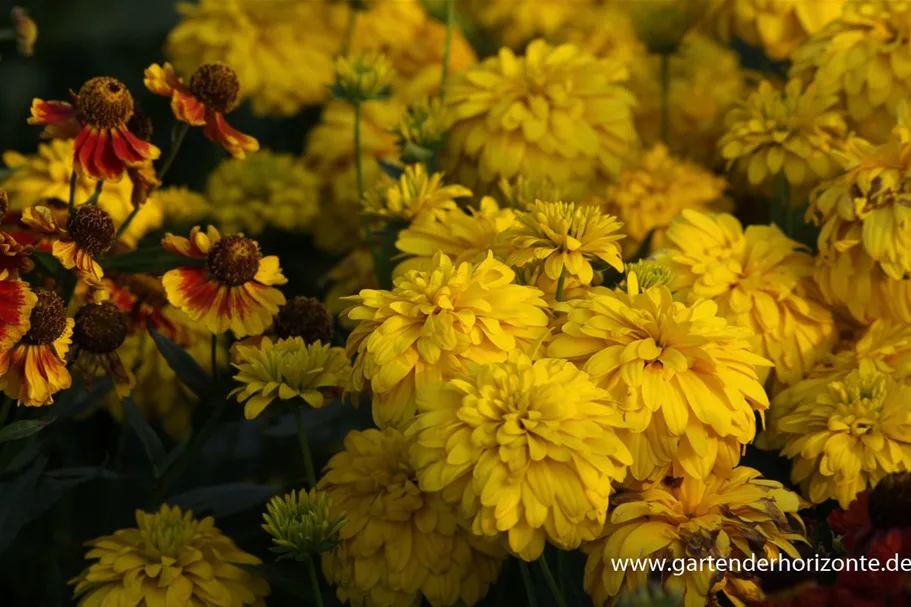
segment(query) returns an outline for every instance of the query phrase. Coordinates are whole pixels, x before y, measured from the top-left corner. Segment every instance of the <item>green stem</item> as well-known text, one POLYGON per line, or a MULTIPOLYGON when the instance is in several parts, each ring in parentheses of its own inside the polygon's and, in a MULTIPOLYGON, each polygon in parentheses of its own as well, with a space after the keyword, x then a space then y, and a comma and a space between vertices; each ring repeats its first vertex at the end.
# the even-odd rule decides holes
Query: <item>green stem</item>
POLYGON ((311 453, 301 411, 301 406, 296 406, 295 410, 295 414, 298 438, 301 452, 303 457, 308 486, 310 488, 316 487, 316 476, 311 453))
POLYGON ((670 89, 670 65, 671 53, 662 53, 660 56, 661 65, 660 69, 661 87, 661 121, 660 125, 661 140, 665 145, 669 145, 670 113, 670 101, 669 97, 670 89))
POLYGON ((537 598, 535 594, 533 581, 529 572, 527 564, 524 560, 518 559, 519 566, 524 586, 526 591, 528 607, 537 607, 537 598))
POLYGON ((542 554, 537 561, 544 575, 545 580, 553 596, 558 607, 567 607, 567 604, 553 575, 550 569, 545 556, 542 554))
MULTIPOLYGON (((359 101, 353 101, 354 115, 354 143, 355 165, 358 205, 362 207, 364 194, 363 171, 361 153, 361 131, 360 127, 361 117, 361 105, 359 101)), ((380 265, 371 228, 370 218, 361 208, 362 227, 373 262, 375 276, 378 286, 381 281, 379 274, 379 269, 380 265)))
POLYGON ((308 555, 306 558, 306 562, 314 597, 317 607, 324 607, 324 604, 315 565, 312 557, 308 555))
POLYGON ((454 10, 455 0, 447 0, 446 25, 446 34, 444 46, 440 91, 440 98, 445 100, 446 91, 446 87, 449 68, 455 8, 454 10))
POLYGON ((564 265, 558 280, 556 294, 556 301, 561 301, 563 296, 564 286, 567 270, 566 266, 564 265))
POLYGON ((96 184, 95 189, 93 193, 90 198, 86 200, 84 204, 97 204, 103 189, 105 181, 99 180, 96 184))
POLYGON ((75 194, 77 179, 77 173, 75 167, 71 174, 70 180, 69 191, 69 198, 68 205, 69 213, 72 214, 75 209, 75 194))
POLYGON ((13 401, 8 397, 4 397, 4 401, 2 407, 0 410, 0 429, 4 426, 8 418, 12 408, 13 401))

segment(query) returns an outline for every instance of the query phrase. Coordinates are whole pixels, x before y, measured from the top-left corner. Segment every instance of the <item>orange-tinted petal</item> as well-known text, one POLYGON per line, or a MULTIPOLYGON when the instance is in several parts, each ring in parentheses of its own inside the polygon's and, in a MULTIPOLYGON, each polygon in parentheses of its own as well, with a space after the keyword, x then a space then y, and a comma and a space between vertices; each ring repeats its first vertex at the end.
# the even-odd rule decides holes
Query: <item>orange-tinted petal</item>
POLYGON ((187 238, 167 233, 162 240, 162 247, 169 251, 187 257, 198 259, 204 259, 207 257, 212 245, 220 239, 220 235, 217 230, 211 225, 204 234, 199 226, 194 226, 191 230, 190 237, 187 238))
POLYGON ((26 225, 33 229, 47 234, 56 235, 60 235, 64 233, 63 229, 56 221, 50 208, 43 206, 37 206, 26 209, 21 216, 21 221, 26 225))
POLYGON ((126 168, 125 164, 118 156, 113 143, 112 136, 114 131, 109 129, 98 130, 98 138, 95 149, 94 158, 94 168, 106 180, 112 182, 117 182, 121 179, 126 168))
POLYGON ((82 278, 92 283, 96 283, 103 278, 103 271, 101 267, 90 253, 78 247, 76 243, 72 241, 59 240, 54 242, 52 250, 53 254, 66 269, 71 269, 76 268, 82 278))
POLYGON ((259 151, 259 143, 254 137, 241 133, 229 125, 221 112, 208 111, 204 131, 205 136, 211 140, 220 144, 235 158, 241 159, 245 158, 247 153, 259 151))
POLYGON ((161 186, 161 182, 158 180, 156 172, 151 162, 147 161, 137 166, 129 167, 127 171, 128 176, 133 185, 131 197, 131 201, 134 206, 142 205, 147 199, 150 191, 161 186))
POLYGON ((186 88, 169 63, 165 63, 163 67, 154 63, 144 70, 144 83, 147 89, 153 93, 161 96, 170 97, 177 90, 186 88))
POLYGON ((26 283, 18 280, 5 280, 0 283, 0 351, 5 351, 12 347, 28 330, 30 325, 30 314, 37 300, 36 296, 31 292, 26 283))
POLYGON ((129 166, 137 166, 145 162, 156 159, 160 157, 160 150, 155 146, 138 138, 127 130, 125 126, 118 129, 112 129, 110 133, 113 147, 117 157, 125 164, 129 166))
POLYGON ((76 117, 78 111, 71 104, 59 101, 45 101, 35 98, 31 107, 31 116, 28 120, 29 124, 45 125, 45 131, 41 134, 43 138, 64 139, 70 139, 77 136, 81 127, 76 117))
POLYGON ((175 117, 181 121, 198 127, 205 123, 205 106, 191 93, 189 89, 177 75, 169 63, 165 63, 163 67, 155 64, 146 69, 144 82, 147 88, 152 92, 159 95, 171 98, 171 107, 175 117))
POLYGON ((73 319, 68 319, 63 335, 51 346, 18 345, 8 352, 0 355, 0 370, 5 370, 2 377, 4 393, 11 398, 16 398, 20 405, 31 406, 40 406, 52 404, 54 394, 61 390, 69 388, 71 384, 71 377, 64 360, 66 349, 65 345, 62 354, 58 344, 63 343, 68 345, 73 330, 73 319))
POLYGON ((172 111, 177 119, 194 126, 200 126, 206 124, 206 106, 194 96, 188 92, 181 92, 175 91, 172 97, 171 104, 172 111))

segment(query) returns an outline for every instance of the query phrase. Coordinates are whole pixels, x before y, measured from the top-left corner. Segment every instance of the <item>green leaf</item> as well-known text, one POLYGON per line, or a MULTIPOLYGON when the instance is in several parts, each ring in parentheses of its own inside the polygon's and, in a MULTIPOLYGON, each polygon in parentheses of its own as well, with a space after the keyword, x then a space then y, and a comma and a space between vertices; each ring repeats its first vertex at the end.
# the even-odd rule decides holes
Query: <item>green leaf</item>
POLYGON ((188 352, 163 335, 153 330, 150 322, 147 328, 160 352, 165 359, 168 365, 182 382, 201 399, 212 390, 213 384, 211 374, 204 370, 188 352))
POLYGON ((637 261, 645 258, 649 256, 650 250, 651 242, 655 233, 655 229, 651 229, 643 240, 639 247, 632 258, 633 261, 637 261))
POLYGON ((162 465, 167 456, 165 449, 160 438, 156 432, 150 425, 136 405, 131 396, 126 396, 122 401, 127 423, 137 435, 152 466, 155 478, 159 478, 163 470, 162 465))
POLYGON ((106 259, 100 262, 103 269, 108 270, 116 270, 128 273, 139 273, 162 274, 170 270, 183 266, 200 265, 200 261, 191 259, 168 251, 158 246, 141 248, 134 251, 106 259))
POLYGON ((61 420, 77 416, 106 397, 113 388, 113 381, 108 375, 92 378, 91 386, 87 387, 81 378, 74 376, 72 386, 58 395, 53 405, 46 407, 47 413, 43 419, 48 420, 56 419, 61 420))
POLYGON ((49 252, 45 251, 36 250, 31 253, 31 259, 35 262, 36 270, 41 272, 43 274, 51 276, 56 276, 61 266, 58 260, 49 252))
POLYGON ((12 541, 13 541, 21 528, 29 519, 31 508, 34 502, 38 480, 47 463, 47 459, 42 457, 29 468, 13 480, 6 483, 0 483, 0 555, 12 541))
POLYGON ((222 484, 195 488, 182 494, 168 498, 168 503, 193 511, 198 514, 204 513, 210 513, 218 519, 257 507, 262 507, 269 498, 278 492, 278 488, 271 485, 263 485, 240 482, 222 484))
POLYGON ((15 422, 9 424, 0 429, 0 443, 22 439, 37 433, 46 426, 53 422, 54 418, 42 420, 22 420, 15 422))

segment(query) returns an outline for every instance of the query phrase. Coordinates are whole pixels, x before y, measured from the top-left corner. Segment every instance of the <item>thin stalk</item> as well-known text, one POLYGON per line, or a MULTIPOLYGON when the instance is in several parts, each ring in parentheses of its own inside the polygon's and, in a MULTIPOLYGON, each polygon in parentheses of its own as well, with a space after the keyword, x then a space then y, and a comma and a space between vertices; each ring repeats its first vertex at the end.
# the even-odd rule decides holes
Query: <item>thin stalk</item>
POLYGON ((542 554, 537 561, 544 575, 545 580, 553 596, 558 607, 567 607, 567 604, 553 575, 550 569, 545 556, 542 554))
POLYGON ((312 557, 308 555, 305 560, 306 562, 314 597, 317 607, 324 607, 324 604, 315 565, 312 557))
POLYGON ((295 407, 295 414, 298 439, 304 462, 308 486, 310 488, 316 487, 316 476, 308 439, 306 433, 301 412, 301 406, 295 407))
POLYGON ((449 69, 455 10, 455 0, 447 0, 446 25, 446 33, 442 65, 440 92, 440 98, 445 100, 448 73, 449 69))
POLYGON ((71 173, 69 189, 69 194, 68 209, 70 214, 74 213, 75 207, 75 194, 77 179, 77 175, 75 167, 71 173))
POLYGON ((524 586, 526 591, 528 607, 538 607, 538 602, 534 590, 534 585, 527 564, 524 560, 518 559, 519 566, 524 586))
MULTIPOLYGON (((354 147, 356 180, 358 204, 362 205, 364 196, 363 171, 361 153, 361 131, 360 127, 361 119, 361 105, 359 101, 353 101, 354 115, 354 147)), ((362 223, 362 227, 373 262, 374 270, 378 285, 380 283, 379 270, 379 261, 371 229, 370 217, 361 210, 362 223)))
POLYGON ((561 301, 563 296, 564 286, 567 270, 566 266, 564 265, 558 280, 556 294, 556 301, 561 301))
POLYGON ((661 64, 660 68, 661 90, 661 141, 667 146, 669 142, 670 116, 670 101, 669 97, 670 89, 670 65, 671 53, 661 53, 660 58, 661 64))
POLYGON ((93 193, 90 198, 86 200, 85 204, 97 204, 101 194, 105 182, 103 180, 99 180, 96 184, 95 189, 93 193))

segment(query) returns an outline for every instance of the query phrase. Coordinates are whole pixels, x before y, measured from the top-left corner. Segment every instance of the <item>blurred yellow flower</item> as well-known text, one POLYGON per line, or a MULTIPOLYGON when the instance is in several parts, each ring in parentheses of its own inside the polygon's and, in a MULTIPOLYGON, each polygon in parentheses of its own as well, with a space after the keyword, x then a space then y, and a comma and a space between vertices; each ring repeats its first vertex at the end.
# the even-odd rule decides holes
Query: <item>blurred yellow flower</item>
MULTIPOLYGON (((156 191, 154 195, 160 202, 163 214, 166 222, 173 225, 192 225, 210 218, 214 205, 203 195, 191 190, 184 186, 170 186, 156 191)), ((258 158, 267 152, 261 152, 250 158, 258 158)))
POLYGON ((392 65, 384 54, 377 53, 357 54, 337 57, 335 63, 335 78, 334 93, 337 97, 344 98, 354 103, 360 103, 367 100, 381 98, 389 94, 394 72, 392 65))
POLYGON ((637 163, 631 165, 621 173, 616 183, 608 186, 602 206, 605 212, 615 215, 622 223, 627 237, 623 242, 624 257, 629 258, 637 251, 647 236, 651 233, 650 249, 653 250, 663 245, 665 232, 672 219, 685 209, 700 211, 721 210, 726 204, 723 197, 727 185, 726 181, 697 164, 677 159, 670 155, 666 146, 659 144, 643 154, 637 163))
POLYGON ((465 0, 459 3, 459 10, 473 19, 493 36, 499 38, 499 42, 514 49, 518 49, 535 37, 550 37, 557 33, 560 28, 574 20, 578 11, 585 10, 594 4, 594 0, 577 0, 570 2, 563 0, 465 0))
POLYGON ((339 323, 349 329, 354 327, 357 323, 349 318, 344 312, 351 304, 343 299, 365 289, 376 289, 377 287, 373 258, 366 244, 362 244, 357 248, 353 249, 330 270, 327 276, 328 289, 325 299, 326 308, 331 315, 338 318, 339 323))
POLYGON ((811 378, 813 388, 796 407, 777 417, 774 432, 784 443, 780 454, 794 461, 790 479, 800 485, 804 494, 814 503, 821 503, 831 498, 836 499, 842 508, 847 508, 859 493, 875 485, 888 474, 911 469, 911 412, 907 407, 911 394, 911 387, 878 369, 873 361, 861 360, 858 367, 842 379, 837 377, 823 383, 811 378))
POLYGON ((527 350, 543 338, 547 330, 548 319, 541 291, 532 287, 513 284, 515 273, 505 264, 495 259, 491 252, 482 262, 454 264, 445 254, 437 253, 426 271, 413 270, 396 279, 392 291, 367 289, 348 299, 355 304, 346 312, 349 318, 359 322, 347 342, 349 356, 357 355, 354 365, 352 383, 356 391, 369 384, 373 394, 373 417, 379 426, 399 426, 409 421, 415 414, 415 390, 425 383, 453 378, 464 371, 466 363, 503 362, 514 349, 527 350))
POLYGON ((438 493, 421 491, 409 451, 410 442, 397 429, 351 431, 346 437, 344 450, 331 458, 318 487, 332 499, 331 513, 347 513, 347 522, 340 532, 340 546, 322 557, 322 569, 328 582, 337 586, 336 593, 341 602, 365 607, 418 605, 424 598, 432 607, 472 606, 485 596, 489 587, 497 579, 504 554, 496 545, 473 536, 466 522, 455 507, 445 503, 438 493))
POLYGON ((498 185, 498 195, 506 206, 521 210, 527 210, 540 200, 545 201, 554 201, 566 199, 566 192, 557 184, 547 177, 527 177, 521 174, 512 180, 501 179, 498 185))
MULTIPOLYGON (((22 211, 46 199, 57 199, 66 203, 69 199, 70 176, 73 170, 73 140, 54 139, 46 143, 39 144, 37 154, 27 156, 15 151, 3 152, 2 161, 13 171, 4 179, 0 180, 0 187, 6 189, 11 210, 22 211)), ((118 228, 133 210, 131 199, 132 185, 128 179, 117 182, 106 182, 97 202, 111 217, 118 228)), ((161 202, 154 195, 147 200, 122 236, 121 241, 133 247, 143 235, 161 227, 164 218, 161 202)), ((78 206, 88 200, 95 191, 96 181, 80 173, 76 179, 75 200, 78 206)))
POLYGON ((450 125, 442 101, 438 98, 428 98, 412 103, 404 109, 399 120, 391 130, 399 139, 399 145, 403 147, 407 144, 412 144, 430 150, 438 150, 450 125))
POLYGON ((769 81, 763 80, 757 89, 727 114, 727 131, 718 144, 722 156, 730 169, 746 175, 751 184, 757 185, 782 174, 791 186, 814 185, 835 175, 839 169, 838 144, 847 134, 845 121, 836 107, 837 96, 823 90, 817 85, 806 86, 799 80, 795 79, 788 82, 784 90, 777 90, 769 81))
POLYGON ((500 363, 468 366, 467 373, 445 383, 426 384, 417 391, 418 416, 405 433, 416 441, 411 452, 422 490, 438 492, 452 504, 461 504, 464 515, 471 517, 474 534, 494 538, 503 533, 510 550, 528 562, 539 558, 547 540, 567 551, 595 538, 603 526, 613 482, 622 481, 633 458, 615 431, 624 426, 622 413, 607 391, 595 386, 587 374, 566 361, 554 359, 531 360, 521 352, 500 363))
POLYGON ((801 379, 817 360, 829 353, 837 336, 832 311, 813 297, 812 278, 814 259, 801 245, 790 239, 776 226, 751 225, 744 229, 736 218, 728 214, 711 215, 687 210, 674 220, 667 232, 667 250, 659 252, 659 258, 669 266, 673 277, 671 288, 693 302, 709 298, 719 306, 719 314, 733 324, 749 328, 754 351, 774 362, 777 379, 789 384, 801 379))
POLYGON ((705 478, 713 471, 727 472, 737 465, 742 447, 752 441, 756 431, 755 412, 768 409, 768 398, 757 376, 756 366, 768 366, 769 362, 751 351, 749 329, 728 324, 713 301, 699 301, 690 305, 675 301, 667 286, 653 287, 642 292, 628 279, 628 293, 596 289, 587 296, 557 305, 556 310, 568 313, 566 321, 547 347, 547 355, 571 360, 588 373, 599 386, 608 390, 619 402, 629 428, 620 434, 634 456, 630 472, 635 480, 653 480, 667 473, 705 478))
POLYGON ((212 202, 208 215, 221 230, 227 233, 242 231, 254 234, 262 232, 267 226, 288 231, 301 231, 307 229, 319 212, 319 178, 294 156, 263 150, 244 160, 226 159, 208 176, 205 192, 206 198, 212 202))
POLYGON ((791 76, 814 81, 818 85, 834 92, 837 99, 837 109, 844 111, 851 120, 851 125, 863 136, 877 142, 885 140, 897 118, 899 104, 911 95, 911 5, 889 0, 859 0, 845 3, 841 16, 813 35, 792 54, 791 76))
POLYGON ((458 204, 455 199, 471 197, 472 191, 458 184, 443 185, 443 173, 429 174, 426 167, 422 164, 407 165, 397 181, 384 174, 371 192, 366 193, 363 202, 363 212, 390 220, 396 220, 409 222, 419 218, 439 218, 446 212, 457 208, 458 204))
MULTIPOLYGON (((615 559, 640 558, 691 559, 694 564, 708 557, 745 561, 754 556, 775 561, 781 557, 801 558, 795 543, 807 543, 805 527, 797 512, 804 505, 798 496, 775 481, 763 479, 757 470, 742 466, 726 474, 714 474, 702 481, 691 477, 677 478, 668 477, 656 485, 618 494, 601 538, 583 547, 588 556, 585 570, 584 587, 596 605, 607 605, 624 590, 640 588, 648 583, 651 571, 624 571, 613 565, 615 559)), ((750 604, 761 595, 758 580, 742 572, 701 565, 678 576, 664 571, 660 581, 669 589, 683 594, 682 606, 691 607, 730 602, 735 605, 750 604)))
POLYGON ((671 54, 675 52, 681 42, 703 16, 709 0, 650 0, 631 2, 625 5, 629 13, 638 36, 652 53, 671 54))
POLYGON ((840 16, 847 0, 713 0, 713 5, 709 19, 720 38, 728 43, 733 34, 751 46, 761 47, 769 57, 775 60, 785 60, 790 58, 795 49, 810 36, 840 16))
POLYGON ((243 607, 265 607, 265 597, 271 593, 266 581, 234 564, 257 565, 262 561, 238 548, 233 541, 216 528, 212 517, 197 520, 190 511, 182 512, 180 508, 163 505, 156 514, 136 510, 137 528, 122 529, 89 542, 90 549, 85 558, 95 561, 77 577, 70 580, 80 607, 127 602, 148 605, 176 604, 178 600, 188 603, 191 599, 201 607, 216 607, 227 604, 243 607))
POLYGON ((625 67, 586 55, 572 45, 551 46, 542 40, 529 43, 524 56, 517 56, 507 48, 453 78, 446 100, 453 122, 441 160, 443 167, 453 180, 484 194, 502 178, 510 180, 521 174, 538 179, 549 178, 562 186, 584 191, 592 181, 618 175, 624 162, 636 151, 638 140, 632 120, 633 95, 622 85, 627 76, 625 67))
POLYGON ((590 284, 594 276, 592 261, 599 260, 622 272, 623 266, 619 241, 624 237, 619 231, 623 225, 614 216, 603 214, 598 207, 591 205, 577 205, 573 203, 538 201, 526 211, 517 212, 515 225, 501 236, 501 242, 512 251, 507 260, 507 264, 524 267, 532 263, 543 263, 545 275, 553 280, 559 280, 564 274, 578 278, 585 285, 590 284))
MULTIPOLYGON (((584 53, 622 65, 630 69, 634 78, 641 69, 641 62, 645 60, 647 49, 638 37, 629 14, 620 3, 590 4, 582 3, 573 7, 574 16, 559 33, 557 38, 575 45, 584 53)), ((641 103, 647 100, 637 99, 641 103)))

